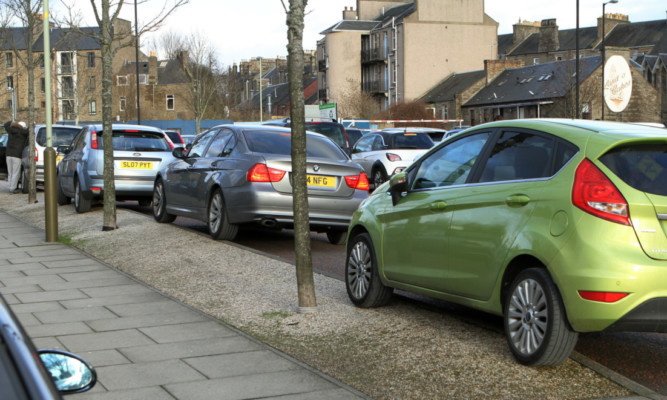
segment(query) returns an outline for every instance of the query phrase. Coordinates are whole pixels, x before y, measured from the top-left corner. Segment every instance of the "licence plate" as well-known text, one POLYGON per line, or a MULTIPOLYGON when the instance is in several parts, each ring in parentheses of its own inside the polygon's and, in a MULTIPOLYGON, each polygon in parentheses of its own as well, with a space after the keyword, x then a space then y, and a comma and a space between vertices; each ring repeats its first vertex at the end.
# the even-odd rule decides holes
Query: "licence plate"
POLYGON ((327 187, 331 188, 335 187, 336 182, 336 178, 331 176, 309 175, 307 175, 306 181, 308 186, 319 187, 327 187))
POLYGON ((59 163, 63 158, 63 156, 62 155, 58 155, 56 159, 56 163, 59 163))
POLYGON ((153 163, 151 162, 133 161, 121 161, 119 166, 123 169, 153 169, 153 163))

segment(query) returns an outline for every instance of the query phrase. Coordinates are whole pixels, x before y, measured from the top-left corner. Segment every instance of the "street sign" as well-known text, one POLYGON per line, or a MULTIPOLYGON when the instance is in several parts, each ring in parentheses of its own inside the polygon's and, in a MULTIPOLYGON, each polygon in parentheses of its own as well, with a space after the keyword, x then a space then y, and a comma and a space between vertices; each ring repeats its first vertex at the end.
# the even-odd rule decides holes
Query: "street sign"
POLYGON ((335 120, 337 119, 337 104, 335 103, 326 103, 328 104, 323 104, 319 106, 320 118, 323 118, 335 120))

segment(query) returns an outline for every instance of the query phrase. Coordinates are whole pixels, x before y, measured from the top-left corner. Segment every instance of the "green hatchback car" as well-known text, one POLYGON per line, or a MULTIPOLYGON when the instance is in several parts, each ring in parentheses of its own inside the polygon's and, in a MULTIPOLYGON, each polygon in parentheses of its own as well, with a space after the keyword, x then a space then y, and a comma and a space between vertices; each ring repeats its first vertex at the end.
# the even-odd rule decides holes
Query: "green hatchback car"
POLYGON ((356 211, 348 231, 345 281, 349 298, 359 307, 382 306, 390 300, 394 288, 450 301, 504 317, 505 332, 511 352, 520 363, 528 365, 557 365, 569 357, 580 332, 607 331, 667 332, 667 130, 623 123, 554 119, 502 121, 481 125, 441 142, 408 168, 378 188, 356 211))

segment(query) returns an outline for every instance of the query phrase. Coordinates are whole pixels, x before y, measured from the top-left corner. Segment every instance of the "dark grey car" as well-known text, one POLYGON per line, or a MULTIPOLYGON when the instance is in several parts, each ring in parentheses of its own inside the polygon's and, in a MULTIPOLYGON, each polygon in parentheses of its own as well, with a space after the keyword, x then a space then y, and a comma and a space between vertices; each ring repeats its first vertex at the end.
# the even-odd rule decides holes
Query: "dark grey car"
MULTIPOLYGON (((161 170, 155 180, 153 203, 154 217, 159 222, 171 222, 178 216, 185 216, 207 222, 211 236, 216 239, 234 240, 240 224, 254 223, 273 228, 293 228, 291 141, 291 130, 269 126, 239 126, 227 125, 214 128, 198 136, 187 154, 182 148, 176 148, 173 155, 179 158, 161 170)), ((362 200, 368 197, 368 179, 361 166, 351 161, 344 151, 325 136, 311 132, 307 134, 307 160, 309 217, 311 230, 326 233, 330 242, 342 245, 352 215, 362 200)))

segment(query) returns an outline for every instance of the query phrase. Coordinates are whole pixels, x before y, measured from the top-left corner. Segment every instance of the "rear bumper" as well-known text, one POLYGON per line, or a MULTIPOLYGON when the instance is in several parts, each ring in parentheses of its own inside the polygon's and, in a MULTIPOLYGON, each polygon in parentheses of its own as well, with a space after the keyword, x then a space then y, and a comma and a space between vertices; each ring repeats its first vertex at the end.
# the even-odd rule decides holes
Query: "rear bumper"
MULTIPOLYGON (((116 194, 116 198, 120 200, 125 199, 151 198, 153 194, 153 186, 155 177, 137 178, 117 178, 114 181, 115 190, 116 194)), ((82 191, 84 197, 91 199, 103 197, 104 189, 104 177, 96 176, 90 178, 90 185, 87 189, 82 191), (95 193, 89 188, 93 187, 100 188, 99 193, 95 193)))
POLYGON ((622 317, 606 329, 607 332, 623 331, 646 332, 654 332, 667 333, 667 297, 663 298, 657 298, 646 301, 622 317))

